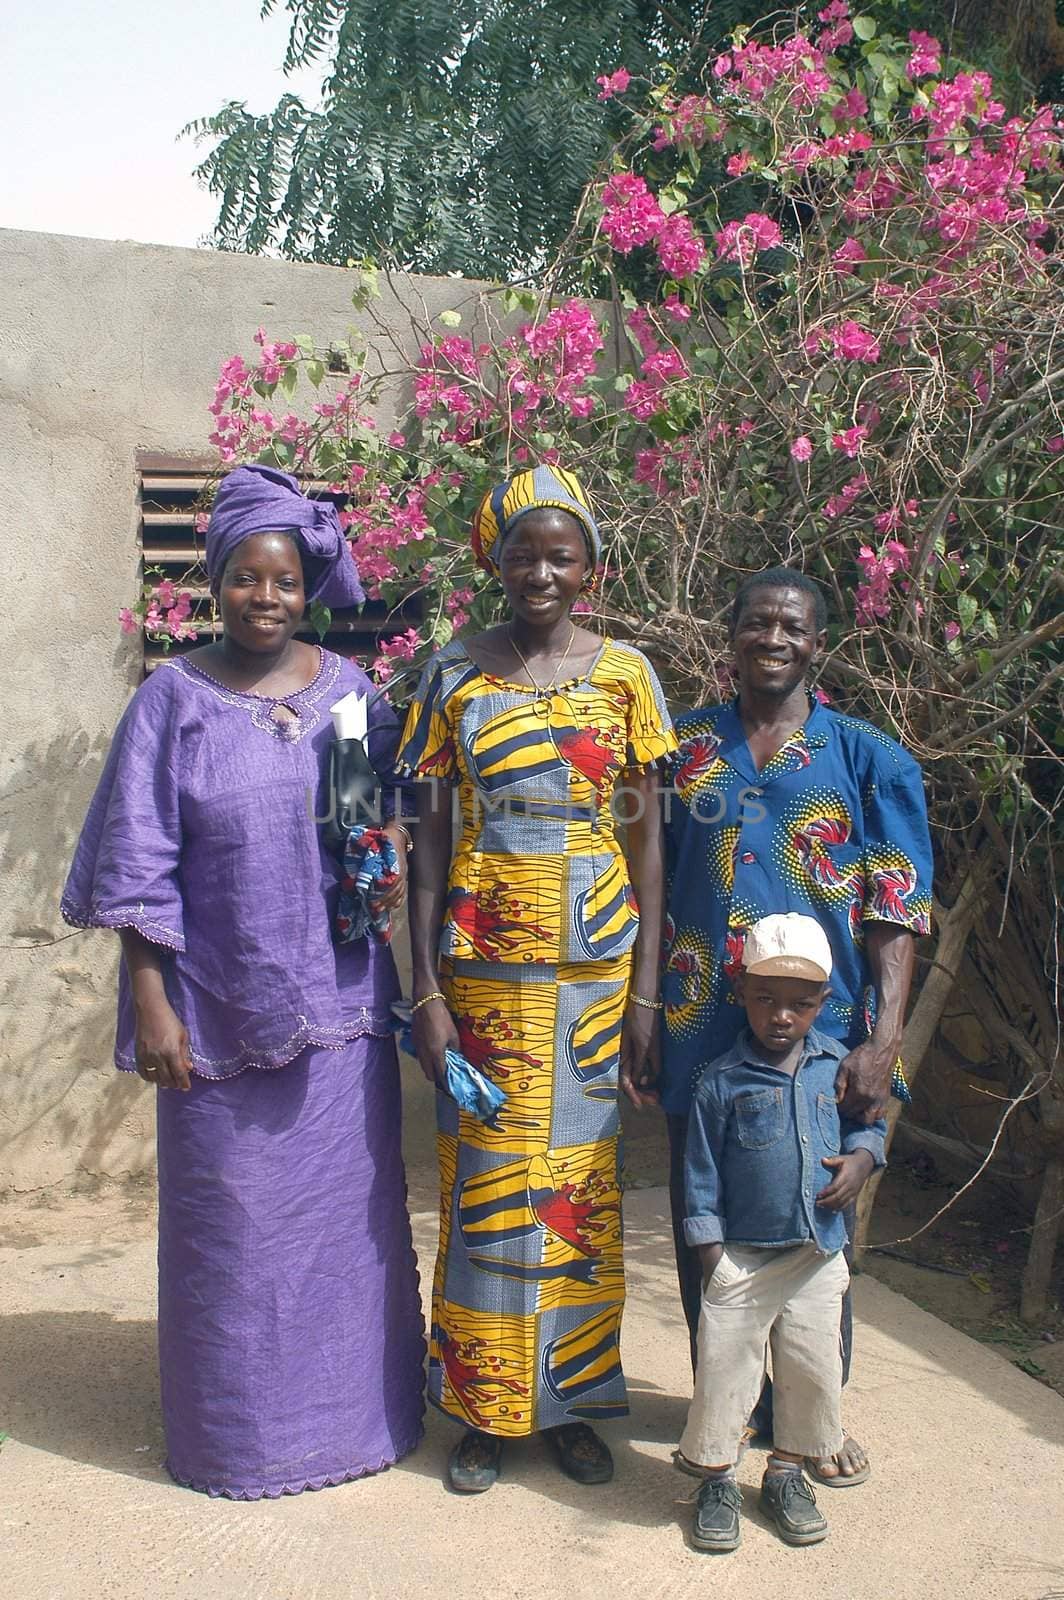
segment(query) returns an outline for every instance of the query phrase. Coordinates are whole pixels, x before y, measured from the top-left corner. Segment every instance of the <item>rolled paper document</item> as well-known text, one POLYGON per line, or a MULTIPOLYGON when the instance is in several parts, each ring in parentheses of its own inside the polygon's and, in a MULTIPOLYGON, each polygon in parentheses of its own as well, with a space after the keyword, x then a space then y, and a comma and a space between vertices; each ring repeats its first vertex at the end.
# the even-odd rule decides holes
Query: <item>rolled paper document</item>
POLYGON ((352 690, 329 709, 336 739, 357 739, 364 742, 367 731, 367 696, 352 690))

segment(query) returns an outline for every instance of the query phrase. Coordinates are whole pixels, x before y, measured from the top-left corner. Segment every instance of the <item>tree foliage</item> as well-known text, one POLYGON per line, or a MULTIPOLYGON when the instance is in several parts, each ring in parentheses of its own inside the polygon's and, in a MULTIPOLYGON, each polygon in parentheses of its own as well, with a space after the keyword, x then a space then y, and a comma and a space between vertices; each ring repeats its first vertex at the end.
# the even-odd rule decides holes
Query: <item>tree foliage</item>
POLYGON ((679 0, 665 7, 639 0, 456 0, 286 0, 293 19, 285 69, 327 62, 322 105, 314 109, 287 93, 273 111, 257 117, 236 101, 190 127, 198 137, 217 141, 197 173, 221 200, 215 243, 256 252, 276 244, 287 257, 337 263, 376 254, 407 270, 514 279, 543 262, 570 224, 581 193, 609 141, 620 133, 624 115, 587 94, 596 77, 624 65, 634 74, 648 74, 699 42, 713 12, 712 38, 740 18, 741 0, 679 0))
MULTIPOLYGON (((321 66, 324 79, 320 106, 287 92, 273 110, 258 115, 236 100, 188 126, 199 141, 213 144, 196 173, 220 201, 213 243, 223 248, 338 264, 371 256, 406 270, 516 281, 543 265, 568 233, 582 192, 607 149, 630 132, 632 123, 621 105, 589 96, 588 85, 622 67, 644 85, 670 75, 680 88, 696 90, 711 46, 764 14, 763 0, 570 0, 398 0, 385 6, 366 0, 284 0, 292 21, 284 69, 321 66)), ((1051 0, 964 0, 871 0, 867 9, 883 26, 948 27, 971 58, 994 69, 1007 99, 1017 103, 1060 67, 1064 41, 1051 0)), ((277 8, 281 0, 263 0, 264 14, 277 8)))

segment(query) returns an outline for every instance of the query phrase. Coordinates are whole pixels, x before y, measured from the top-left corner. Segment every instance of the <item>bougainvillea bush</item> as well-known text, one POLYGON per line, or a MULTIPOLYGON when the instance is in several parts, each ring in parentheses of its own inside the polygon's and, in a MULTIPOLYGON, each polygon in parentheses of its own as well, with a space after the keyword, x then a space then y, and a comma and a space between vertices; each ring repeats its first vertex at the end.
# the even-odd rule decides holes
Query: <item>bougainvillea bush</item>
POLYGON ((504 472, 524 462, 560 460, 584 474, 608 528, 607 566, 593 603, 602 625, 641 642, 664 668, 681 705, 720 692, 728 600, 739 574, 783 560, 820 577, 834 601, 823 689, 898 734, 926 765, 939 853, 941 950, 951 923, 960 961, 976 964, 988 997, 982 1020, 1029 1095, 1013 1120, 1036 1134, 1064 1186, 1064 1104, 1057 1095, 1056 882, 1051 831, 1064 754, 1060 724, 1064 470, 1064 280, 1061 128, 1051 108, 1009 117, 986 75, 949 61, 930 35, 880 36, 874 21, 833 0, 805 32, 743 32, 704 66, 704 93, 681 97, 615 69, 596 88, 630 105, 631 135, 584 201, 562 262, 535 289, 489 288, 472 327, 453 314, 422 330, 408 419, 385 437, 375 425, 373 386, 355 358, 339 378, 311 339, 260 339, 256 358, 226 361, 212 408, 220 460, 270 459, 326 481, 347 496, 343 515, 370 594, 392 602, 417 589, 424 623, 384 644, 377 672, 495 614, 496 597, 470 563, 466 531, 477 497, 504 472), (609 287, 618 258, 642 267, 653 290, 642 300, 552 296, 552 281, 609 287))

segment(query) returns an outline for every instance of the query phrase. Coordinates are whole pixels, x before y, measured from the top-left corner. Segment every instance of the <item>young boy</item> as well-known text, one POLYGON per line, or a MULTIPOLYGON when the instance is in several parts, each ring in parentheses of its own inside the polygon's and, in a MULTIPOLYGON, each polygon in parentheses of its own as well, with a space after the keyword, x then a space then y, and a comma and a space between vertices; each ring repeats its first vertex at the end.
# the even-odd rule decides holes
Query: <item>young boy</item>
POLYGON ((803 1459, 832 1457, 842 1447, 840 1305, 848 1280, 843 1216, 876 1166, 884 1164, 884 1121, 866 1125, 839 1119, 834 1078, 846 1048, 812 1028, 827 992, 832 962, 827 937, 815 919, 795 913, 765 916, 748 933, 737 990, 749 1023, 730 1051, 707 1066, 694 1093, 686 1150, 686 1239, 702 1256, 703 1282, 695 1392, 679 1450, 679 1464, 705 1475, 697 1503, 692 1543, 700 1550, 726 1552, 738 1547, 741 1500, 734 1473, 743 1430, 761 1389, 767 1354, 771 1350, 774 1391, 773 1443, 761 1489, 761 1505, 787 1543, 806 1546, 826 1538, 827 1526, 802 1471, 803 1459))

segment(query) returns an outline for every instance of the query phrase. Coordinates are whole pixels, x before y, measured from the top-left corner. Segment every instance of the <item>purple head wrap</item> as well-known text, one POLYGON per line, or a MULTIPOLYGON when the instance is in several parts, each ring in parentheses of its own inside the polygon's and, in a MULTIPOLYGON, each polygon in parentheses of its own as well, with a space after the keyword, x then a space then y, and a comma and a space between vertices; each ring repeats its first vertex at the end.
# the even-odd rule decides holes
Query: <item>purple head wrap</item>
POLYGON ((360 606, 366 598, 351 551, 342 531, 334 504, 310 500, 301 492, 295 477, 262 464, 236 467, 219 484, 206 533, 206 565, 212 587, 219 581, 227 561, 236 547, 253 534, 272 532, 291 534, 305 560, 306 595, 332 608, 360 606))

